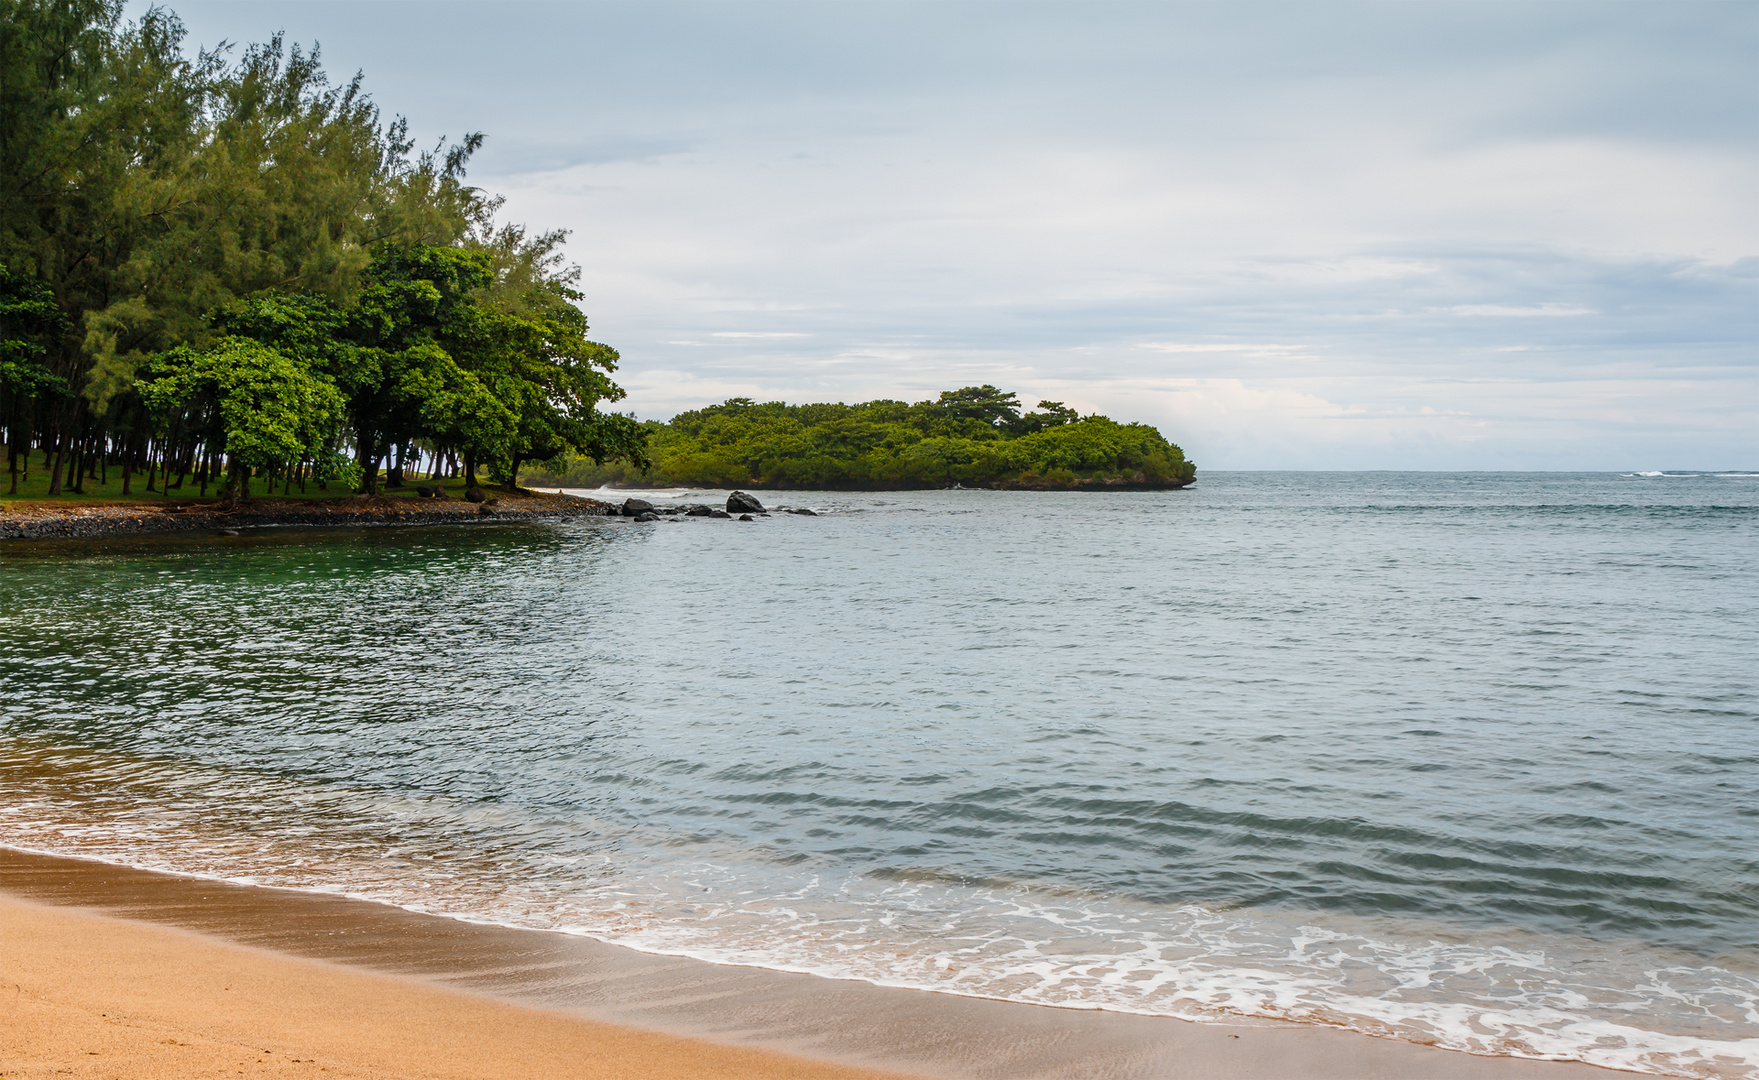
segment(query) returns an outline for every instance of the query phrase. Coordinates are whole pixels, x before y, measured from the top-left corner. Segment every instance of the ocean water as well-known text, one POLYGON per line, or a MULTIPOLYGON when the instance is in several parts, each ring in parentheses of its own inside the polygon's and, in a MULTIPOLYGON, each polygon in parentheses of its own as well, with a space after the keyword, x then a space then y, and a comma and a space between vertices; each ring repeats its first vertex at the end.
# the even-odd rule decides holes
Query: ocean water
POLYGON ((1486 1053, 1561 1058, 1686 1077, 1759 1074, 1759 474, 1225 474, 1167 493, 764 493, 766 503, 813 507, 821 516, 314 532, 0 547, 0 843, 150 867, 369 897, 425 911, 591 936, 651 951, 1028 1002, 1218 1020, 1280 1017, 1486 1053))

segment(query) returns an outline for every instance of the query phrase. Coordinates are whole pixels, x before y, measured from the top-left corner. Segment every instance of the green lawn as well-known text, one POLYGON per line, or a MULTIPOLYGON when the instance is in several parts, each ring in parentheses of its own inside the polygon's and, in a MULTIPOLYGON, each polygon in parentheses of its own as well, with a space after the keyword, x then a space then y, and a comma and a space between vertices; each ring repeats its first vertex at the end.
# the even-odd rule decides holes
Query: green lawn
MULTIPOLYGON (((62 494, 52 497, 47 494, 52 463, 46 454, 32 453, 28 475, 21 475, 17 495, 10 495, 11 475, 0 468, 0 503, 13 501, 96 502, 136 502, 187 501, 203 497, 199 485, 192 475, 181 488, 145 492, 145 475, 137 472, 132 478, 130 495, 124 500, 120 467, 109 468, 107 482, 86 478, 83 495, 71 492, 72 479, 64 474, 62 494)), ((303 493, 296 482, 288 494, 283 483, 276 483, 272 493, 263 478, 252 481, 252 497, 326 499, 350 496, 353 491, 333 485, 327 490, 313 482, 308 482, 303 493)), ((414 497, 414 484, 429 482, 422 480, 407 480, 403 489, 381 489, 382 494, 393 497, 404 494, 414 497)), ((451 498, 462 498, 466 486, 462 480, 443 482, 442 486, 451 498)), ((217 498, 217 486, 210 483, 205 497, 217 498)), ((496 490, 485 483, 482 487, 493 496, 496 490)))

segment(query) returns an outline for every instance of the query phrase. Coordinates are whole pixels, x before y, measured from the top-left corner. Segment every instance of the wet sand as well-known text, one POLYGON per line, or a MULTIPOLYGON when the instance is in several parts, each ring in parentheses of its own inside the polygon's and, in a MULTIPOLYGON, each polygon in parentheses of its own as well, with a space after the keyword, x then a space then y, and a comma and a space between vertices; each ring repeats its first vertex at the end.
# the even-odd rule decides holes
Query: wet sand
POLYGON ((1631 1075, 1578 1064, 1474 1056, 1325 1028, 1283 1024, 1233 1026, 996 1002, 644 954, 583 938, 473 924, 345 898, 214 882, 0 848, 0 1075, 10 1080, 48 1076, 157 1078, 252 1075, 358 1077, 852 1077, 876 1074, 866 1070, 939 1077, 1476 1078, 1551 1080, 1631 1075))
POLYGON ((886 1074, 831 1065, 771 1051, 732 1047, 590 1021, 551 1011, 516 1006, 398 979, 234 945, 190 932, 0 898, 0 970, 9 986, 0 1013, 0 1074, 9 1080, 56 1077, 174 1080, 228 1076, 380 1078, 672 1078, 881 1080, 886 1074))

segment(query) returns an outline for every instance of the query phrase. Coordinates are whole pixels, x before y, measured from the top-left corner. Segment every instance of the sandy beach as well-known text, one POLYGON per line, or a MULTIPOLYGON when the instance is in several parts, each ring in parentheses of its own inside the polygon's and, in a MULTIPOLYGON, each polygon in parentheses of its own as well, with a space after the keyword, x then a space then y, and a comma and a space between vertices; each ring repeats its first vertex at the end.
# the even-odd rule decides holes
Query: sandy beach
POLYGON ((606 1024, 214 940, 191 932, 0 898, 0 969, 8 986, 0 1029, 0 1074, 10 1080, 55 1077, 191 1080, 204 1077, 485 1078, 876 1078, 890 1074, 606 1024))
POLYGON ((641 954, 581 938, 470 924, 342 898, 193 879, 0 848, 0 983, 9 987, 0 1010, 0 1076, 13 1080, 39 1077, 154 1078, 253 1075, 367 1077, 852 1077, 910 1074, 953 1077, 1471 1077, 1546 1080, 1624 1075, 1577 1064, 1478 1057, 1335 1030, 1297 1025, 1232 1026, 979 1000, 641 954))

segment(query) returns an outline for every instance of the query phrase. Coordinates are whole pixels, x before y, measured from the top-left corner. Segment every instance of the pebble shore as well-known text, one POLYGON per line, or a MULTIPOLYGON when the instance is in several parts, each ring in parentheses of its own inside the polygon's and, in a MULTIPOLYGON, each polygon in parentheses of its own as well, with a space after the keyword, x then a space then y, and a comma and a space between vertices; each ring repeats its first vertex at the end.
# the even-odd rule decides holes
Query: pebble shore
POLYGON ((219 501, 168 500, 164 502, 90 503, 47 501, 0 504, 0 539, 80 539, 127 535, 190 532, 224 532, 279 527, 344 527, 455 524, 491 521, 518 521, 618 514, 618 506, 596 500, 563 495, 544 495, 526 492, 518 495, 498 493, 491 502, 479 504, 456 500, 420 498, 408 495, 346 497, 329 500, 255 499, 230 509, 219 501))

